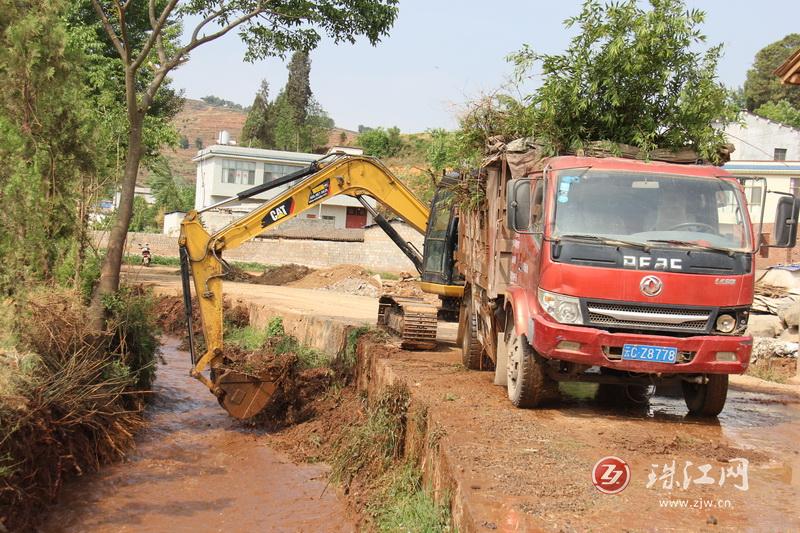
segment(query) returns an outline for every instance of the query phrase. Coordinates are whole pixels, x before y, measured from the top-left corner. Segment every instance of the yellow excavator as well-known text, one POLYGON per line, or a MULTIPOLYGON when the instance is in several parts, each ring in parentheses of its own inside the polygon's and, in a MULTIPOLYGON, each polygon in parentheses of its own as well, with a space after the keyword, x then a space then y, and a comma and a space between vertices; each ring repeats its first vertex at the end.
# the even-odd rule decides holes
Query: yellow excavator
POLYGON ((235 196, 201 210, 188 212, 181 225, 179 241, 183 293, 192 365, 191 375, 206 385, 231 415, 241 419, 251 418, 267 405, 276 387, 274 383, 227 368, 223 356, 223 304, 222 281, 231 268, 223 257, 224 253, 334 196, 347 195, 356 198, 371 214, 374 220, 414 264, 421 275, 421 290, 440 296, 441 304, 438 308, 419 299, 382 296, 379 301, 378 322, 401 336, 401 345, 408 349, 433 349, 436 344, 437 319, 457 321, 464 283, 455 273, 453 255, 457 242, 457 218, 454 214, 447 178, 443 179, 429 209, 380 161, 371 157, 334 153, 319 159, 306 168, 244 191, 235 196), (248 198, 285 185, 287 189, 214 234, 209 234, 201 223, 200 213, 248 198), (373 208, 365 197, 373 198, 425 236, 423 254, 402 238, 386 219, 373 208), (202 355, 197 354, 192 319, 191 280, 197 297, 205 349, 202 355))

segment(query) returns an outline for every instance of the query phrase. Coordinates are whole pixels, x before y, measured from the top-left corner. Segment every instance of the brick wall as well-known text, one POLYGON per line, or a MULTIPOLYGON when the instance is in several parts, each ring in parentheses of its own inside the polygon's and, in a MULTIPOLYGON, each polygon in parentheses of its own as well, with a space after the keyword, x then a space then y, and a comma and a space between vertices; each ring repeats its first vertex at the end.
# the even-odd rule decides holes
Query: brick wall
MULTIPOLYGON (((316 268, 323 268, 340 264, 356 264, 375 271, 398 272, 405 271, 416 273, 412 263, 378 227, 371 227, 364 230, 363 241, 329 241, 321 240, 273 238, 252 240, 233 250, 226 252, 225 257, 230 260, 259 262, 266 264, 281 264, 294 263, 316 268)), ((139 244, 148 243, 154 256, 178 257, 177 237, 164 235, 159 233, 138 233, 130 232, 126 244, 126 254, 136 255, 140 253, 139 244)), ((394 223, 393 227, 407 240, 412 241, 421 252, 423 237, 406 225, 394 223)), ((94 231, 93 237, 97 247, 106 248, 107 232, 94 231)))

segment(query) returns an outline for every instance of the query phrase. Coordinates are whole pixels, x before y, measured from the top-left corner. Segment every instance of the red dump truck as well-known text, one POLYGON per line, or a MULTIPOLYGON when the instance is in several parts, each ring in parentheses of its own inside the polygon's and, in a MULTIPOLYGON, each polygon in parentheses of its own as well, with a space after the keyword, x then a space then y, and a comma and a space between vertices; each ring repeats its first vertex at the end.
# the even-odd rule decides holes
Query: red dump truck
MULTIPOLYGON (((680 384, 690 413, 715 417, 724 407, 730 374, 742 374, 748 367, 753 339, 745 334, 754 288, 755 254, 763 244, 756 241, 741 185, 721 167, 604 157, 539 157, 536 149, 515 151, 506 149, 489 160, 472 179, 479 187, 461 187, 478 196, 477 208, 455 207, 459 223, 456 265, 466 280, 458 331, 467 368, 496 368, 495 383, 506 384, 510 401, 518 407, 534 407, 558 395, 558 381, 598 382, 603 393, 622 400, 645 401, 651 385, 680 384)), ((791 247, 795 244, 798 202, 789 196, 781 198, 773 232, 778 247, 791 247)))

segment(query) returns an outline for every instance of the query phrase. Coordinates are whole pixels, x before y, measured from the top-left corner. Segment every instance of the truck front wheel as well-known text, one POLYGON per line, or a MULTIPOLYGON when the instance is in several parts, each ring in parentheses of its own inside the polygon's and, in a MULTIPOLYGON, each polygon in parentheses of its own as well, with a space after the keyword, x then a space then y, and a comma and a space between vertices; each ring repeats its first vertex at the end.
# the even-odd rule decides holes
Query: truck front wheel
POLYGON ((550 378, 546 374, 544 359, 538 355, 528 342, 525 335, 517 335, 512 325, 507 330, 505 337, 508 345, 507 378, 508 397, 516 407, 525 408, 535 407, 541 404, 558 398, 558 383, 550 378))
POLYGON ((696 415, 713 417, 718 415, 723 410, 726 400, 729 381, 728 375, 724 374, 710 374, 706 383, 702 384, 685 381, 682 382, 682 387, 684 399, 690 413, 696 415))

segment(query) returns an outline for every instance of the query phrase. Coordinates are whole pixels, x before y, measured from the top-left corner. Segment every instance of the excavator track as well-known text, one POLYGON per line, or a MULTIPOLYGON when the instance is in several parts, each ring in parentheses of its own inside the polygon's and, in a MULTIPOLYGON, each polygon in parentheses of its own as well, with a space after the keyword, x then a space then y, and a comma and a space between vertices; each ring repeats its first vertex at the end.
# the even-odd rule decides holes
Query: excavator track
POLYGON ((411 350, 432 350, 436 348, 437 324, 437 317, 438 309, 421 299, 404 297, 382 296, 379 301, 378 325, 382 325, 401 337, 401 348, 411 350))

